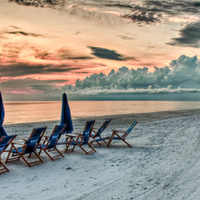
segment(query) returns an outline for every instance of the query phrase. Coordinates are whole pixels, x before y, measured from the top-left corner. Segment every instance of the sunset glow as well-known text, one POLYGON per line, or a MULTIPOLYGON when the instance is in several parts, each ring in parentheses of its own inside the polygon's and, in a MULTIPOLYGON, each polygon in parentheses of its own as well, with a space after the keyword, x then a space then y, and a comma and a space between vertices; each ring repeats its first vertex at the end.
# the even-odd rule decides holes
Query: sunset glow
MULTIPOLYGON (((175 73, 175 68, 171 66, 174 61, 184 68, 186 63, 178 58, 184 58, 189 64, 196 55, 196 63, 195 74, 199 73, 200 22, 200 18, 197 14, 200 10, 199 4, 195 1, 188 2, 176 0, 168 2, 164 1, 132 1, 128 0, 122 1, 90 1, 80 2, 75 0, 71 1, 64 1, 58 0, 52 3, 40 0, 32 1, 2 0, 0 8, 0 64, 1 70, 0 87, 3 94, 5 93, 5 100, 29 100, 32 94, 38 95, 35 100, 42 100, 51 98, 51 95, 56 94, 53 98, 59 100, 62 92, 70 93, 69 98, 76 99, 81 97, 73 96, 73 91, 82 90, 92 91, 96 89, 96 91, 107 89, 111 95, 114 88, 123 91, 131 88, 135 90, 143 88, 145 91, 149 86, 156 87, 169 87, 166 84, 162 85, 168 79, 167 83, 174 89, 188 85, 181 82, 175 83, 175 79, 171 79, 170 75, 175 73), (166 66, 172 71, 158 76, 164 80, 148 82, 151 85, 146 85, 145 78, 141 79, 141 76, 152 76, 157 68, 164 69, 166 66), (120 74, 123 70, 124 76, 120 75, 119 83, 115 83, 109 74, 120 74), (109 79, 106 86, 102 84, 104 78, 109 79), (137 71, 137 80, 132 74, 133 70, 137 71), (126 67, 128 71, 120 69, 126 67), (123 79, 127 76, 127 80, 123 79)), ((191 85, 187 87, 198 89, 197 82, 185 71, 188 77, 184 80, 190 80, 191 85)), ((163 73, 161 69, 159 73, 163 73)))

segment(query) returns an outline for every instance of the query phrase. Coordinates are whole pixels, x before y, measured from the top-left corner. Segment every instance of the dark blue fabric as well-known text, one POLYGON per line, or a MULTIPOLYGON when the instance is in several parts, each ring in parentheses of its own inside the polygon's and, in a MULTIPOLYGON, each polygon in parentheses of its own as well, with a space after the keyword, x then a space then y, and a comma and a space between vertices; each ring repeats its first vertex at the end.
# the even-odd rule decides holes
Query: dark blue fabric
POLYGON ((108 124, 108 122, 109 124, 111 120, 107 120, 99 129, 96 136, 97 137, 101 136, 100 135, 106 127, 108 124))
POLYGON ((73 126, 72 121, 71 114, 68 102, 66 93, 64 93, 62 99, 62 106, 61 115, 61 119, 60 124, 67 124, 66 128, 64 132, 65 133, 71 133, 73 130, 73 126))
POLYGON ((7 146, 10 141, 11 140, 12 140, 15 135, 11 135, 9 136, 4 136, 3 140, 0 142, 0 154, 2 152, 5 147, 6 149, 6 144, 7 146))
POLYGON ((41 135, 45 128, 46 127, 41 127, 43 128, 36 128, 32 136, 33 137, 37 137, 41 135))
POLYGON ((82 135, 83 137, 83 144, 87 144, 91 133, 92 129, 93 126, 95 121, 93 119, 92 121, 88 121, 87 125, 82 135))
POLYGON ((121 139, 119 137, 115 137, 112 139, 119 140, 121 139))
POLYGON ((35 151, 36 145, 37 147, 39 140, 40 142, 41 136, 37 136, 39 137, 33 137, 28 139, 26 143, 26 148, 24 153, 26 154, 33 153, 35 151))
POLYGON ((96 142, 103 141, 105 139, 109 139, 107 138, 100 138, 90 141, 92 142, 96 142))
POLYGON ((8 136, 4 129, 2 125, 0 125, 0 138, 3 136, 8 136))
POLYGON ((4 109, 3 101, 2 96, 0 91, 0 125, 4 124, 3 123, 5 114, 4 109))
MULTIPOLYGON (((19 153, 22 153, 23 149, 23 147, 19 147, 16 149, 20 152, 19 153)), ((15 149, 12 149, 12 153, 18 153, 15 149)))

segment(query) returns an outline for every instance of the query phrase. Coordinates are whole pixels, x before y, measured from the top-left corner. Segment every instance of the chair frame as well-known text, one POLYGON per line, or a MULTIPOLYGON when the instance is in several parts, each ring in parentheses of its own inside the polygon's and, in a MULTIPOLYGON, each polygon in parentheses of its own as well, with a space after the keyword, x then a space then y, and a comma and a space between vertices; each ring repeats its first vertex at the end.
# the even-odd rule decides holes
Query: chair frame
POLYGON ((78 146, 88 155, 93 153, 96 152, 96 151, 89 142, 91 135, 92 130, 95 122, 95 120, 92 121, 94 121, 92 125, 91 126, 89 136, 87 143, 88 144, 83 144, 84 137, 84 132, 87 128, 89 122, 92 122, 90 121, 86 121, 85 127, 83 133, 83 134, 78 133, 74 133, 77 135, 65 135, 68 137, 68 141, 66 147, 66 151, 64 152, 73 152, 76 146, 78 146), (88 151, 82 147, 84 146, 82 145, 86 145, 92 150, 88 151), (69 148, 70 144, 71 145, 75 145, 70 149, 69 148), (76 144, 71 144, 73 142, 76 144), (81 139, 80 143, 78 140, 80 140, 81 139))
POLYGON ((101 126, 99 129, 95 128, 94 127, 92 131, 96 134, 92 135, 91 134, 91 138, 95 139, 89 143, 91 144, 95 142, 100 146, 103 144, 107 144, 108 143, 104 140, 107 140, 111 138, 109 137, 102 138, 101 135, 103 131, 104 131, 111 121, 112 120, 105 120, 105 121, 101 126), (96 141, 96 137, 98 137, 102 140, 100 141, 96 141), (100 133, 97 132, 99 132, 101 128, 103 128, 100 133), (105 125, 106 123, 106 127, 105 125))
MULTIPOLYGON (((34 153, 34 155, 39 159, 31 162, 31 161, 29 162, 25 157, 25 153, 26 155, 25 151, 27 146, 27 144, 26 144, 28 140, 26 139, 22 139, 25 141, 24 144, 20 143, 14 142, 11 143, 11 147, 9 151, 8 155, 5 162, 6 163, 17 161, 19 161, 21 157, 27 165, 28 166, 30 167, 37 164, 45 162, 40 158, 40 157, 36 151, 37 150, 37 146, 38 146, 41 139, 44 134, 45 130, 46 132, 47 127, 44 127, 44 129, 40 135, 40 139, 37 142, 35 146, 34 151, 31 153, 26 153, 29 154, 28 158, 31 158, 32 154, 33 153, 34 153), (19 152, 18 148, 14 145, 18 144, 16 145, 22 145, 22 152, 19 152), (13 158, 9 158, 10 155, 10 153, 13 158), (16 152, 12 152, 13 148, 16 152)), ((36 129, 37 128, 34 128, 30 136, 29 135, 29 139, 32 138, 33 135, 36 129)))
MULTIPOLYGON (((6 152, 6 149, 10 144, 16 137, 17 135, 16 134, 12 136, 14 137, 11 139, 10 140, 3 148, 0 154, 0 168, 1 166, 0 170, 0 174, 5 172, 9 172, 9 170, 2 161, 1 156, 2 153, 6 152)), ((0 139, 0 144, 4 139, 6 137, 10 137, 8 136, 2 136, 0 139)))
POLYGON ((127 141, 126 143, 126 138, 128 135, 136 125, 138 122, 136 121, 134 121, 128 129, 128 130, 127 131, 116 130, 112 130, 112 134, 108 142, 107 146, 108 148, 111 144, 113 140, 115 135, 126 144, 127 144, 128 147, 132 148, 132 147, 127 141), (121 136, 117 133, 125 133, 121 136), (129 130, 130 129, 131 127, 131 130, 129 130))
MULTIPOLYGON (((52 161, 53 161, 60 156, 64 157, 64 156, 57 148, 57 144, 61 136, 65 130, 67 124, 65 124, 60 132, 56 142, 55 143, 54 148, 50 149, 49 150, 48 146, 50 143, 50 139, 49 141, 50 136, 44 135, 45 139, 41 139, 42 142, 43 140, 43 144, 41 145, 40 143, 38 146, 38 147, 40 150, 38 154, 40 157, 40 155, 42 151, 43 150, 52 161), (47 152, 51 152, 52 151, 57 151, 58 154, 54 156, 52 156, 47 152), (45 145, 45 147, 41 146, 44 145, 45 145)), ((53 130, 51 135, 53 135, 55 133, 56 129, 59 126, 57 125, 56 124, 53 130)))

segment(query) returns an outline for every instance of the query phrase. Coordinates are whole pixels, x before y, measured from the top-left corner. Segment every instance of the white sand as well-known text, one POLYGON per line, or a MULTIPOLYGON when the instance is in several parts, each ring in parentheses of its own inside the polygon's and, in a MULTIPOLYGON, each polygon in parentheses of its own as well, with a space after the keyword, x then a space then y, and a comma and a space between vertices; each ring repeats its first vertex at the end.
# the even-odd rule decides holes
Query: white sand
MULTIPOLYGON (((104 135, 111 135, 111 128, 126 130, 134 119, 138 119, 139 122, 134 129, 129 135, 127 140, 134 148, 129 148, 122 142, 117 141, 111 144, 111 148, 94 146, 98 152, 91 155, 86 155, 77 147, 73 153, 65 154, 65 158, 60 158, 52 162, 43 152, 42 157, 45 163, 28 168, 23 161, 8 163, 7 166, 11 171, 0 175, 0 200, 8 199, 19 200, 26 199, 49 200, 82 199, 86 200, 97 199, 101 200, 114 199, 125 199, 123 200, 136 199, 152 200, 159 199, 200 199, 200 110, 180 111, 120 116, 112 116, 113 120, 104 133, 104 135)), ((4 126, 9 135, 15 133, 19 135, 18 140, 31 132, 32 128, 44 125, 48 125, 47 134, 50 134, 53 127, 57 122, 48 122, 44 123, 26 124, 4 126)), ((86 119, 74 120, 75 131, 82 131, 86 119)), ((99 127, 106 117, 97 118, 95 127, 99 127)), ((4 153, 3 157, 7 156, 4 153)))

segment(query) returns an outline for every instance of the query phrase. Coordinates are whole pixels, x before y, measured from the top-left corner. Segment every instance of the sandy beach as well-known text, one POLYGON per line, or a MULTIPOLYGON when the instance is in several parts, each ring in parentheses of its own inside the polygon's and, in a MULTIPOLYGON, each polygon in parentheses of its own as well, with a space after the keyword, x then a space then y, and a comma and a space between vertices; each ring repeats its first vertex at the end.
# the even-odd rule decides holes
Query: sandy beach
MULTIPOLYGON (((84 199, 85 200, 97 199, 101 200, 114 199, 121 199, 125 200, 134 199, 148 199, 152 200, 159 199, 200 199, 200 149, 199 135, 200 127, 200 110, 189 110, 185 111, 173 111, 154 113, 121 115, 101 117, 96 118, 95 127, 99 127, 103 123, 105 119, 112 119, 112 121, 103 133, 103 137, 111 135, 113 129, 126 130, 135 119, 138 123, 131 133, 128 135, 127 140, 134 148, 128 148, 123 142, 117 141, 113 142, 110 148, 94 145, 97 152, 91 155, 87 155, 77 147, 73 153, 64 154, 65 158, 61 157, 54 161, 50 160, 45 153, 42 153, 43 164, 37 165, 30 168, 22 161, 10 163, 6 165, 11 172, 0 174, 0 199, 11 199, 15 200, 30 199, 52 200, 56 199, 63 200, 67 199, 78 200, 84 199)), ((25 124, 5 125, 4 127, 8 134, 18 134, 16 141, 21 141, 20 139, 29 135, 34 127, 48 126, 46 134, 50 134, 53 128, 60 121, 52 121, 50 122, 45 122, 25 124)), ((93 118, 81 118, 73 121, 75 132, 82 132, 86 121, 93 118)), ((1 156, 6 158, 6 153, 1 156)))

